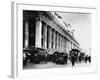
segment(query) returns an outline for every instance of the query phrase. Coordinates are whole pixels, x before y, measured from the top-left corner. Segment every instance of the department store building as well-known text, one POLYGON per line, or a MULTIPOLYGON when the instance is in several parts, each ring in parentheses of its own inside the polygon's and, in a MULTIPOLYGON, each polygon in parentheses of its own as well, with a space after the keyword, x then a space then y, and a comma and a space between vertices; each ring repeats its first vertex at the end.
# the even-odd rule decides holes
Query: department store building
POLYGON ((35 11, 27 10, 23 10, 23 48, 26 49, 24 48, 34 47, 49 50, 47 51, 52 51, 52 52, 56 51, 63 52, 67 52, 67 53, 72 49, 80 49, 79 46, 79 44, 74 37, 75 34, 74 33, 70 28, 70 25, 63 21, 61 16, 58 15, 57 12, 43 11, 35 11))

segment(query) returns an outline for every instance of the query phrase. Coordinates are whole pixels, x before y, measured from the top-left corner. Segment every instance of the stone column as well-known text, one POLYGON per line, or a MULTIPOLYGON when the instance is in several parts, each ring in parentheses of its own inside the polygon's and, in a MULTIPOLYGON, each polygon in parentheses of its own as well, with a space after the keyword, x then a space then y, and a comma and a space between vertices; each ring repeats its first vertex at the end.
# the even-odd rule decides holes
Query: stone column
POLYGON ((44 27, 44 47, 47 48, 47 24, 45 24, 44 27))
POLYGON ((69 48, 71 51, 71 41, 69 41, 69 48))
POLYGON ((51 38, 52 32, 50 26, 49 28, 49 49, 51 49, 51 38))
POLYGON ((68 52, 70 49, 70 41, 68 39, 67 43, 68 47, 68 52))
POLYGON ((71 49, 73 49, 73 42, 71 42, 71 49))
POLYGON ((61 34, 60 36, 60 51, 61 49, 61 34))
POLYGON ((41 20, 37 20, 36 23, 36 33, 35 42, 35 46, 41 48, 41 40, 42 34, 41 36, 42 32, 41 34, 42 29, 42 25, 41 20))
POLYGON ((64 37, 64 51, 66 51, 66 41, 64 37))
POLYGON ((59 48, 59 44, 58 46, 59 41, 59 37, 57 32, 57 51, 59 48))
POLYGON ((66 39, 65 42, 65 48, 67 52, 67 43, 66 45, 67 41, 66 39))
POLYGON ((64 37, 62 37, 62 49, 64 52, 64 37))
POLYGON ((28 21, 25 21, 25 45, 24 43, 26 49, 27 47, 28 49, 29 43, 29 26, 28 21))
POLYGON ((53 36, 53 49, 55 49, 55 31, 54 29, 53 36))

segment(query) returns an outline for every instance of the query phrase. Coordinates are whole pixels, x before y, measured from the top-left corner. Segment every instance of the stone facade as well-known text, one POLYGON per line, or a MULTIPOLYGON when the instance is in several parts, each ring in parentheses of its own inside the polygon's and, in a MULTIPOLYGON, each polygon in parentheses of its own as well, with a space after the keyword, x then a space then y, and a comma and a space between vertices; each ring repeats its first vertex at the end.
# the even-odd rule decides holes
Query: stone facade
POLYGON ((79 43, 75 40, 74 36, 72 36, 70 32, 63 28, 63 24, 62 26, 58 21, 57 23, 57 19, 51 12, 47 11, 28 11, 24 10, 23 13, 23 48, 31 47, 32 46, 41 48, 46 49, 52 51, 61 51, 66 52, 68 53, 71 49, 76 48, 74 49, 79 49, 79 43))

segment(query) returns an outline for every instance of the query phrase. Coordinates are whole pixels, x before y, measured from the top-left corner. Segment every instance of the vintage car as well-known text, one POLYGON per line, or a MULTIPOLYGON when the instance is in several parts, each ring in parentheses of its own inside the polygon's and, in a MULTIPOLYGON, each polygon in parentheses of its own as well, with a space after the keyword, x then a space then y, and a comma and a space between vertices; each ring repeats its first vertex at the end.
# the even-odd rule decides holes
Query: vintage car
POLYGON ((58 64, 67 64, 68 57, 67 53, 61 52, 54 52, 54 54, 52 56, 52 62, 58 64))
POLYGON ((36 64, 41 63, 46 63, 47 61, 47 55, 48 55, 46 51, 43 49, 32 47, 30 48, 24 49, 23 52, 23 65, 26 65, 28 63, 32 63, 36 64))
POLYGON ((69 54, 69 58, 70 62, 73 56, 75 61, 75 62, 79 62, 79 60, 80 50, 76 49, 72 49, 69 54))
POLYGON ((85 55, 84 58, 85 63, 90 62, 91 62, 91 56, 87 55, 85 55))
POLYGON ((85 53, 81 52, 79 56, 79 62, 85 61, 85 53))
POLYGON ((34 54, 34 58, 33 59, 35 64, 42 63, 47 63, 47 56, 48 54, 42 51, 38 51, 38 52, 34 54))

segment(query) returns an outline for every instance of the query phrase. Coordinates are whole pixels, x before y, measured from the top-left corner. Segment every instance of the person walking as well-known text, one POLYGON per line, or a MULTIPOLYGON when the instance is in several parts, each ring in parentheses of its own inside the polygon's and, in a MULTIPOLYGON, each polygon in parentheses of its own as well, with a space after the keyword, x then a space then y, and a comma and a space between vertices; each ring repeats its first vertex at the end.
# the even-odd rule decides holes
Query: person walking
POLYGON ((71 58, 72 67, 74 67, 75 63, 75 56, 71 56, 70 58, 71 58))

